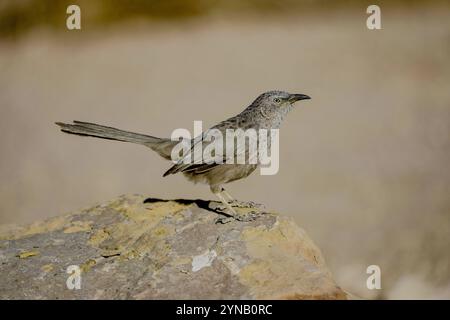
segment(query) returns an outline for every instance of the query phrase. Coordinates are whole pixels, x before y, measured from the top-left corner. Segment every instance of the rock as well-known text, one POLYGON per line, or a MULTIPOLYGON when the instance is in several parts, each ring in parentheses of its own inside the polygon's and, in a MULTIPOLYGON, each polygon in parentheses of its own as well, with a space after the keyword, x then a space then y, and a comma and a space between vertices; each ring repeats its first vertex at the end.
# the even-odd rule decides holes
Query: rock
POLYGON ((212 209, 218 203, 199 200, 172 200, 146 199, 142 196, 134 195, 120 197, 105 204, 88 209, 22 227, 3 227, 0 233, 0 299, 343 299, 347 298, 346 293, 336 285, 327 269, 320 251, 302 229, 289 218, 273 213, 265 213, 259 208, 236 208, 241 213, 257 210, 260 214, 255 220, 247 222, 233 221, 225 224, 217 223, 217 219, 220 215, 212 209))

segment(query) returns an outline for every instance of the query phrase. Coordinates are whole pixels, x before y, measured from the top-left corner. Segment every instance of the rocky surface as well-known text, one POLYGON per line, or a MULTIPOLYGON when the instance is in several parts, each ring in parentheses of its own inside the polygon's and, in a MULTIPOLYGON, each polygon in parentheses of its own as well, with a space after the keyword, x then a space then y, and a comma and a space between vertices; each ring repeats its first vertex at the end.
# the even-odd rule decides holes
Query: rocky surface
POLYGON ((320 251, 302 229, 297 226, 292 220, 274 213, 266 213, 256 208, 236 208, 240 212, 256 211, 262 213, 255 220, 247 222, 233 221, 225 224, 217 223, 218 213, 213 208, 218 203, 205 201, 147 199, 143 196, 134 195, 120 197, 110 202, 77 212, 22 227, 4 227, 0 231, 0 299, 246 299, 346 299, 346 294, 334 282, 326 267, 320 251))

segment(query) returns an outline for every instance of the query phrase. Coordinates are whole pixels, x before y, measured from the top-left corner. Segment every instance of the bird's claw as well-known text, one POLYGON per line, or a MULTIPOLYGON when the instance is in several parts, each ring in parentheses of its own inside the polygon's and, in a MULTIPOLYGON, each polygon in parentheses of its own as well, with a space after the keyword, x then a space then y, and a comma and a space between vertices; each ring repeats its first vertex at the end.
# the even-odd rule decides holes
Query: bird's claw
POLYGON ((261 215, 261 212, 251 211, 244 214, 238 214, 233 216, 221 217, 217 218, 215 222, 216 224, 221 223, 219 224, 224 224, 235 221, 246 222, 254 221, 257 217, 261 215))
POLYGON ((256 211, 249 211, 251 212, 246 212, 248 213, 238 215, 235 217, 234 218, 239 221, 246 222, 252 221, 254 220, 261 215, 261 213, 256 211))
POLYGON ((217 211, 224 212, 226 212, 228 208, 225 205, 219 204, 216 205, 212 208, 217 211))
POLYGON ((251 208, 264 209, 264 205, 251 201, 242 201, 234 200, 229 204, 233 207, 242 208, 251 208))
POLYGON ((217 219, 216 217, 215 224, 226 224, 233 221, 234 219, 234 217, 218 217, 217 219))
MULTIPOLYGON (((250 208, 261 209, 265 209, 265 206, 262 204, 256 203, 252 201, 242 201, 234 200, 230 202, 231 207, 238 208, 250 208)), ((226 211, 228 208, 224 205, 219 203, 214 206, 215 211, 216 210, 221 211, 226 211)))

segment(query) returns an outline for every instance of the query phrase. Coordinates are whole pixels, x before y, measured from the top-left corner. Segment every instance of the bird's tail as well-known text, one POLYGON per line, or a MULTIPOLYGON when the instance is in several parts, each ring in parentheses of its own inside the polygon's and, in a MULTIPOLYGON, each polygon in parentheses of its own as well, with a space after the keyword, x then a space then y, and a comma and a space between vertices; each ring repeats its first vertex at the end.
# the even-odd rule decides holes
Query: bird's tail
POLYGON ((73 124, 69 124, 58 122, 55 123, 61 127, 61 131, 71 134, 83 136, 88 136, 100 138, 134 143, 144 145, 159 153, 163 157, 169 159, 171 150, 175 142, 174 142, 169 139, 160 138, 142 134, 131 132, 97 124, 78 121, 73 121, 73 124))
POLYGON ((113 140, 136 143, 139 144, 146 144, 150 142, 155 142, 159 140, 159 138, 154 137, 142 134, 135 133, 92 123, 77 121, 73 121, 73 124, 69 124, 58 122, 55 123, 62 128, 60 130, 66 133, 84 136, 89 136, 113 140))

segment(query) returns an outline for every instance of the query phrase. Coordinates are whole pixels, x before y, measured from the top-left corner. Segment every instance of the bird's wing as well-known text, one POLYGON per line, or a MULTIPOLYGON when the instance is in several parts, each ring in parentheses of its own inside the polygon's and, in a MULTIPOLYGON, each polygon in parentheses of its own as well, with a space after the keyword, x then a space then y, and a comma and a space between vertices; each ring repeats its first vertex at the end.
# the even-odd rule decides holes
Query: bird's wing
POLYGON ((164 177, 170 174, 175 174, 179 172, 186 172, 186 171, 198 173, 203 173, 213 168, 217 164, 213 163, 206 163, 201 159, 195 161, 195 149, 202 143, 202 150, 207 144, 204 139, 209 131, 202 132, 202 134, 190 141, 191 147, 172 167, 163 174, 163 178, 164 177))
POLYGON ((163 176, 166 176, 170 174, 175 174, 179 172, 187 172, 195 174, 199 174, 207 172, 219 165, 227 163, 237 163, 237 160, 244 159, 245 163, 256 163, 257 159, 257 153, 250 153, 249 150, 245 144, 236 144, 231 155, 227 154, 225 146, 225 132, 224 128, 229 129, 233 129, 229 122, 227 123, 221 123, 205 132, 193 140, 191 148, 178 162, 165 172, 163 176), (222 134, 224 148, 222 154, 221 161, 216 161, 220 159, 215 157, 215 154, 207 155, 211 158, 205 158, 203 152, 208 145, 213 142, 209 140, 205 141, 205 139, 211 129, 218 129, 222 134), (195 149, 198 144, 202 144, 202 151, 201 158, 196 161, 193 160, 195 155, 195 149))

